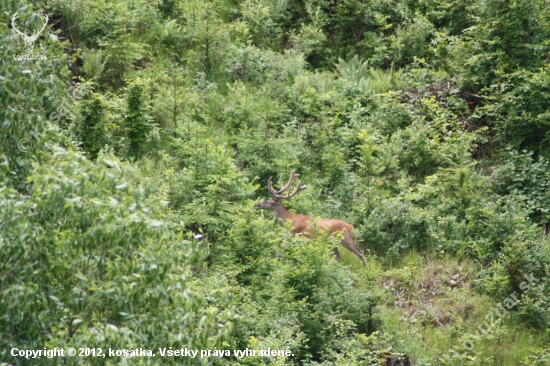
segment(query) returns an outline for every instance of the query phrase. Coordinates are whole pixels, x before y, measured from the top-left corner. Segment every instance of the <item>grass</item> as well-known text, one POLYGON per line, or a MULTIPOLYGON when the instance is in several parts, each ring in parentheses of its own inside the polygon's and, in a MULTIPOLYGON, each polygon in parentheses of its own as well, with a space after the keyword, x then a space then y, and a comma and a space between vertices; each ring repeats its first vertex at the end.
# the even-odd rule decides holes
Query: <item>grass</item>
POLYGON ((392 336, 395 341, 395 349, 408 354, 413 364, 418 366, 439 365, 492 365, 496 366, 527 365, 535 364, 524 360, 536 350, 546 347, 544 343, 545 332, 526 328, 517 320, 512 310, 485 334, 478 329, 485 324, 486 317, 498 304, 495 300, 475 290, 473 283, 478 270, 478 265, 467 260, 459 261, 453 258, 431 258, 414 251, 407 253, 396 263, 384 266, 381 260, 366 253, 367 267, 363 266, 360 260, 353 254, 346 250, 340 250, 343 265, 348 266, 359 278, 358 286, 364 289, 368 289, 381 296, 380 312, 383 323, 383 332, 392 336), (466 352, 467 358, 453 358, 450 352, 452 348, 461 353, 466 352), (473 346, 471 350, 463 349, 466 340, 471 340, 473 346), (476 338, 476 330, 480 336, 476 338))

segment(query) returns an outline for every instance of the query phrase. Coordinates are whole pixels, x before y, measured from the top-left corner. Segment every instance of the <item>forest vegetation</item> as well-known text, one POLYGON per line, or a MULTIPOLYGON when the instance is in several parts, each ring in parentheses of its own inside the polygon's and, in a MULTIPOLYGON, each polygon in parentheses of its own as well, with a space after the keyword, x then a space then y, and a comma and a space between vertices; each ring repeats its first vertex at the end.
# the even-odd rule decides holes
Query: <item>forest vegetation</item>
POLYGON ((0 0, 0 365, 22 365, 385 365, 393 358, 409 359, 412 365, 550 365, 550 5, 543 0, 11 0, 0 0), (354 227, 354 243, 365 253, 366 267, 355 254, 341 248, 342 260, 335 261, 331 252, 340 240, 320 231, 313 239, 290 235, 291 227, 280 227, 270 212, 256 209, 256 204, 269 198, 267 179, 288 176, 293 169, 308 188, 283 203, 290 212, 345 221, 354 227), (78 348, 228 350, 232 354, 222 357, 78 357, 26 359, 13 355, 11 349, 49 349, 78 348), (232 350, 291 350, 292 357, 235 356, 232 350), (41 29, 47 13, 47 25, 31 47, 16 29, 29 35, 41 29))

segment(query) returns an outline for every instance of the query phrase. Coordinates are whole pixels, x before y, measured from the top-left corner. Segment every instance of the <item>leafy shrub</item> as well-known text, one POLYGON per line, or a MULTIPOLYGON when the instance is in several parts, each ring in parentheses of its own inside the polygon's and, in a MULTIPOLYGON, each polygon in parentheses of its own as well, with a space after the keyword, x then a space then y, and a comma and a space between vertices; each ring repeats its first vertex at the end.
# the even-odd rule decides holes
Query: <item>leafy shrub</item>
POLYGON ((496 170, 493 179, 495 190, 502 195, 512 195, 525 204, 530 214, 529 215, 532 220, 540 225, 544 226, 547 232, 550 221, 550 213, 548 208, 550 205, 550 163, 541 155, 536 162, 532 152, 524 151, 520 153, 509 148, 503 162, 496 170))
POLYGON ((173 210, 178 212, 186 226, 195 230, 203 230, 211 239, 226 232, 234 223, 240 213, 237 204, 242 202, 251 195, 254 189, 249 179, 244 176, 237 168, 228 149, 221 145, 215 145, 211 139, 207 139, 196 134, 199 130, 194 133, 190 144, 180 141, 174 145, 178 155, 181 159, 180 163, 182 167, 169 167, 165 173, 167 189, 173 210))
MULTIPOLYGON (((197 349, 219 346, 229 337, 235 317, 230 309, 220 310, 207 304, 199 286, 189 280, 192 276, 191 266, 202 268, 205 255, 195 244, 169 232, 155 216, 160 207, 151 206, 139 187, 132 187, 125 178, 132 168, 115 160, 102 160, 103 167, 94 166, 81 156, 56 148, 52 165, 38 167, 30 178, 32 188, 28 199, 4 187, 1 201, 0 260, 3 264, 0 274, 3 301, 0 306, 2 359, 15 362, 8 351, 14 346, 24 350, 71 346, 127 349, 141 347, 152 349, 169 346, 197 349)), ((55 364, 56 360, 43 358, 41 362, 55 364)), ((165 362, 181 362, 174 358, 165 362)))
POLYGON ((90 93, 80 102, 78 115, 76 125, 76 133, 77 137, 82 143, 83 150, 87 153, 91 160, 95 160, 97 158, 98 154, 107 142, 107 134, 106 125, 104 121, 104 117, 105 109, 100 95, 94 93, 90 93))
MULTIPOLYGON (((286 344, 295 356, 303 360, 312 359, 318 361, 323 354, 336 354, 347 348, 348 343, 360 334, 370 334, 380 326, 376 311, 377 297, 368 291, 359 291, 355 284, 356 280, 350 271, 333 260, 331 247, 338 244, 336 240, 323 236, 310 240, 294 238, 284 242, 284 251, 280 251, 274 237, 261 226, 262 220, 245 218, 229 234, 229 240, 224 241, 222 255, 217 262, 233 270, 239 282, 251 285, 239 301, 241 309, 246 310, 246 316, 236 325, 235 336, 242 347, 256 348, 259 344, 286 344), (263 236, 267 242, 249 241, 255 236, 263 236), (274 251, 279 251, 280 257, 276 259, 272 258, 274 251), (243 244, 234 241, 244 235, 243 244)), ((349 352, 359 355, 361 350, 349 352)))
POLYGON ((43 59, 16 60, 16 56, 24 55, 26 42, 7 25, 11 23, 11 15, 18 11, 20 21, 26 22, 25 27, 38 30, 44 18, 33 12, 32 6, 25 7, 26 2, 8 0, 3 2, 0 26, 1 40, 0 56, 3 60, 0 82, 0 100, 3 107, 0 111, 0 182, 23 191, 27 187, 26 178, 31 173, 33 161, 46 161, 48 153, 47 146, 62 140, 55 131, 56 123, 65 117, 68 112, 66 104, 71 105, 72 101, 60 103, 64 98, 63 92, 67 85, 66 81, 69 70, 64 66, 69 59, 63 52, 61 43, 49 37, 49 30, 44 31, 45 37, 36 42, 32 55, 43 59))
POLYGON ((138 80, 128 85, 127 103, 124 118, 125 128, 128 140, 128 156, 137 159, 142 155, 149 134, 152 128, 151 122, 151 117, 149 111, 149 106, 145 98, 145 85, 143 81, 138 80))

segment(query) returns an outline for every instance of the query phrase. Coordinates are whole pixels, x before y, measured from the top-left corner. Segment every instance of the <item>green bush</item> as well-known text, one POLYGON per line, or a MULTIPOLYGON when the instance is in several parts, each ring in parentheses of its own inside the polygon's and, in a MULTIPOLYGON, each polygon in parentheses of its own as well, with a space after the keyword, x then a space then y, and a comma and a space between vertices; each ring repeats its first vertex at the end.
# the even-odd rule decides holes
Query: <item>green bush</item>
POLYGON ((521 154, 514 150, 508 149, 505 159, 500 166, 496 169, 493 179, 495 190, 502 195, 512 195, 525 204, 531 219, 543 227, 547 233, 550 222, 550 214, 548 209, 550 202, 550 167, 548 161, 540 155, 537 161, 533 158, 533 153, 524 150, 521 154))
POLYGON ((66 119, 74 102, 63 93, 67 86, 68 69, 64 66, 70 60, 63 52, 63 44, 49 36, 50 32, 45 30, 45 37, 36 42, 32 55, 35 59, 17 60, 16 56, 25 56, 26 44, 21 37, 8 27, 11 21, 11 15, 17 10, 19 15, 19 28, 39 30, 44 18, 23 2, 3 0, 0 26, 1 40, 0 57, 4 60, 2 64, 2 75, 0 79, 0 101, 3 107, 0 111, 0 182, 22 191, 27 188, 26 179, 31 172, 33 162, 47 160, 49 146, 62 140, 55 130, 58 122, 66 119))
MULTIPOLYGON (((126 179, 132 168, 117 161, 99 158, 101 166, 94 166, 79 155, 57 148, 51 166, 38 166, 30 177, 31 187, 30 197, 24 197, 7 188, 2 188, 2 228, 0 236, 2 302, 0 310, 2 360, 18 363, 8 352, 13 346, 22 349, 41 349, 45 347, 90 347, 127 349, 141 347, 156 350, 161 347, 204 349, 220 346, 230 335, 235 315, 230 309, 218 309, 208 304, 201 286, 193 281, 193 271, 202 268, 206 254, 195 243, 169 232, 155 216, 155 211, 162 210, 146 197, 140 188, 132 186, 126 179)), ((57 360, 43 358, 39 362, 55 364, 57 360)), ((103 364, 108 360, 96 358, 94 363, 103 364)), ((179 363, 179 359, 173 358, 162 362, 179 363)))
POLYGON ((100 151, 107 143, 107 132, 106 125, 104 121, 105 108, 100 95, 94 93, 90 93, 80 102, 79 111, 76 124, 76 133, 77 137, 82 143, 82 147, 91 160, 95 160, 97 157, 100 151))
POLYGON ((152 129, 152 120, 150 114, 150 108, 148 103, 145 98, 145 81, 137 80, 129 85, 126 104, 126 110, 124 114, 124 129, 125 127, 128 143, 128 156, 134 159, 138 159, 143 153, 147 140, 148 136, 152 129))

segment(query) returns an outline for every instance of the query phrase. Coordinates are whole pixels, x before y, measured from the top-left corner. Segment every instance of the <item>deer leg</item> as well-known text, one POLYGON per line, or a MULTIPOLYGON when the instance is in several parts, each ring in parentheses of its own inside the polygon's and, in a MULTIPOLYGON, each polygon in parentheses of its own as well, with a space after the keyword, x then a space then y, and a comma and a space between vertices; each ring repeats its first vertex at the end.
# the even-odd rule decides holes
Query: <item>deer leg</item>
POLYGON ((337 261, 340 261, 341 258, 339 253, 338 248, 334 248, 333 250, 334 256, 337 261))
POLYGON ((362 250, 356 247, 352 239, 346 236, 342 241, 341 244, 346 248, 352 252, 360 257, 365 267, 367 266, 366 260, 362 251, 362 250))

